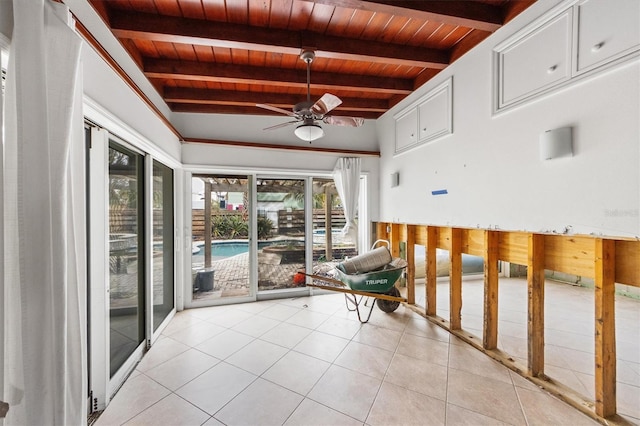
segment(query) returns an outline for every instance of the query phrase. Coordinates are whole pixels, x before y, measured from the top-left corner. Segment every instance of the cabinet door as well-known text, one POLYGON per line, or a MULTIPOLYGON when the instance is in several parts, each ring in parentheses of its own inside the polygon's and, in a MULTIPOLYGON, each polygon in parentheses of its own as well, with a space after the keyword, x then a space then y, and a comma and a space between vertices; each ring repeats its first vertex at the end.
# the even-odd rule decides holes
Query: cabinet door
POLYGON ((561 15, 524 35, 499 54, 500 88, 500 106, 508 105, 531 96, 570 78, 571 70, 571 10, 567 10, 561 15))
POLYGON ((451 133, 451 123, 450 86, 447 86, 435 93, 418 106, 419 142, 425 142, 446 134, 451 133))
POLYGON ((404 114, 396 119, 396 152, 400 152, 413 146, 417 143, 417 110, 413 108, 404 114))
POLYGON ((640 43, 640 0, 586 0, 578 5, 578 56, 577 60, 579 72, 586 71, 604 64, 638 50, 640 43))

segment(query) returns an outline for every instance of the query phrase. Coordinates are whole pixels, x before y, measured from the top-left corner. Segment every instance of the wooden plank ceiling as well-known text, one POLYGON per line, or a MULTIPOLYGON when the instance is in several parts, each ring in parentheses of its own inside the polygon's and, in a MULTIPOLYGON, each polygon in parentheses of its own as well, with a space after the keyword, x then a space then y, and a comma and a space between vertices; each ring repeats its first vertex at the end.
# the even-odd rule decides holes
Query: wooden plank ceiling
POLYGON ((256 104, 267 104, 289 110, 297 103, 306 100, 307 84, 306 64, 299 57, 302 49, 313 49, 317 55, 311 66, 311 101, 328 92, 340 97, 343 102, 331 114, 375 119, 531 4, 535 0, 476 0, 472 1, 386 0, 367 1, 361 0, 89 0, 93 6, 173 111, 184 112, 250 114, 270 115, 279 113, 256 107, 256 104))

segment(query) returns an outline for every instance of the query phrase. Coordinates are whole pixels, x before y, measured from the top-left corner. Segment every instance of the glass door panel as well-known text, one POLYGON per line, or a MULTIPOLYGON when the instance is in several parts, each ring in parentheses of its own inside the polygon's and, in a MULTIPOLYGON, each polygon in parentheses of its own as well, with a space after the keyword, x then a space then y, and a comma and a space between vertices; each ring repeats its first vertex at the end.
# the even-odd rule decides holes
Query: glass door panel
POLYGON ((110 141, 108 154, 109 176, 109 267, 110 345, 110 373, 112 377, 144 339, 144 224, 143 220, 144 162, 143 156, 110 141))
POLYGON ((340 261, 348 257, 352 257, 358 254, 356 244, 345 239, 342 234, 342 230, 346 223, 342 201, 337 192, 333 179, 319 178, 313 178, 313 266, 315 271, 320 264, 329 261, 340 261))
POLYGON ((297 287, 304 283, 294 282, 294 276, 298 270, 305 267, 305 179, 267 179, 260 178, 257 183, 258 241, 258 291, 285 289, 297 287))
POLYGON ((192 299, 200 301, 246 297, 251 296, 249 267, 250 235, 249 177, 232 175, 199 175, 193 174, 192 179, 192 299))
POLYGON ((156 331, 158 327, 174 308, 174 238, 173 183, 173 170, 154 160, 153 165, 153 244, 153 253, 152 257, 153 271, 153 330, 156 331))

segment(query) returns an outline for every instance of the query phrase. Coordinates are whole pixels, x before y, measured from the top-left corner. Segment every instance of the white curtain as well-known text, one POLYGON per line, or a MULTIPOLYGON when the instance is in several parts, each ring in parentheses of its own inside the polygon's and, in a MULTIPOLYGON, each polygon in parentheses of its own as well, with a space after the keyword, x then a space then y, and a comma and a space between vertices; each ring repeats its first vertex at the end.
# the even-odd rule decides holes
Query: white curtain
POLYGON ((343 205, 346 222, 342 232, 346 240, 352 242, 357 245, 358 239, 358 234, 357 225, 355 221, 358 205, 360 182, 361 163, 360 158, 343 157, 338 159, 333 171, 333 177, 337 191, 342 201, 343 205))
POLYGON ((4 382, 3 397, 10 405, 5 424, 43 425, 47 424, 72 425, 86 423, 87 408, 86 363, 86 295, 84 153, 80 67, 81 41, 75 32, 66 6, 46 0, 13 0, 14 24, 7 77, 5 104, 5 139, 3 143, 3 208, 4 254, 3 258, 4 350, 4 382))

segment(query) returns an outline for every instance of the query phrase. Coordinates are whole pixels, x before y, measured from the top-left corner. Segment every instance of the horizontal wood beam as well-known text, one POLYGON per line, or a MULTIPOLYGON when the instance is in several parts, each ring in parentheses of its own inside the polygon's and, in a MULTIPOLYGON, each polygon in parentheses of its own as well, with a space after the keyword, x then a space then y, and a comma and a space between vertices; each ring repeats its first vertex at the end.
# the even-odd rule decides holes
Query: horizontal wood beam
POLYGON ((504 23, 504 13, 501 7, 474 1, 431 1, 397 0, 306 0, 306 1, 339 7, 359 9, 377 13, 382 13, 416 19, 438 22, 451 25, 473 28, 492 32, 498 29, 504 23))
MULTIPOLYGON (((209 105, 254 106, 258 103, 262 103, 286 109, 290 109, 296 104, 306 99, 305 95, 294 95, 279 93, 256 92, 244 91, 212 90, 175 87, 166 87, 163 95, 166 102, 175 103, 209 105)), ((335 111, 367 111, 383 113, 389 109, 388 101, 384 99, 364 98, 342 98, 342 104, 335 111)), ((312 94, 313 99, 321 97, 312 94)))
POLYGON ((273 144, 250 142, 231 141, 200 138, 184 138, 184 142, 189 143, 201 143, 214 145, 231 146, 245 148, 272 149, 288 151, 301 151, 322 153, 331 154, 343 154, 361 157, 368 156, 380 157, 380 151, 375 151, 355 150, 331 148, 325 148, 310 146, 293 146, 273 144))
POLYGON ((239 49, 297 55, 305 48, 313 48, 319 57, 397 65, 436 68, 442 69, 449 64, 449 53, 443 50, 378 42, 369 40, 361 40, 314 33, 307 31, 292 31, 273 28, 259 27, 195 19, 190 19, 142 13, 123 12, 114 10, 110 17, 110 23, 113 33, 118 37, 124 39, 136 39, 239 49))
MULTIPOLYGON (((194 81, 206 81, 222 83, 256 84, 265 86, 307 88, 306 72, 302 70, 293 70, 257 67, 238 65, 144 58, 144 74, 149 78, 172 79, 194 81)), ((409 79, 391 78, 357 75, 339 74, 320 72, 313 72, 311 76, 311 84, 315 89, 383 93, 409 95, 413 90, 413 80, 409 79)))
MULTIPOLYGON (((272 111, 252 106, 217 105, 197 104, 168 103, 169 106, 173 112, 196 113, 234 114, 251 115, 263 115, 281 117, 285 120, 291 120, 291 117, 272 111)), ((366 119, 378 119, 383 113, 368 111, 354 111, 334 110, 329 114, 333 116, 355 116, 366 119)))

